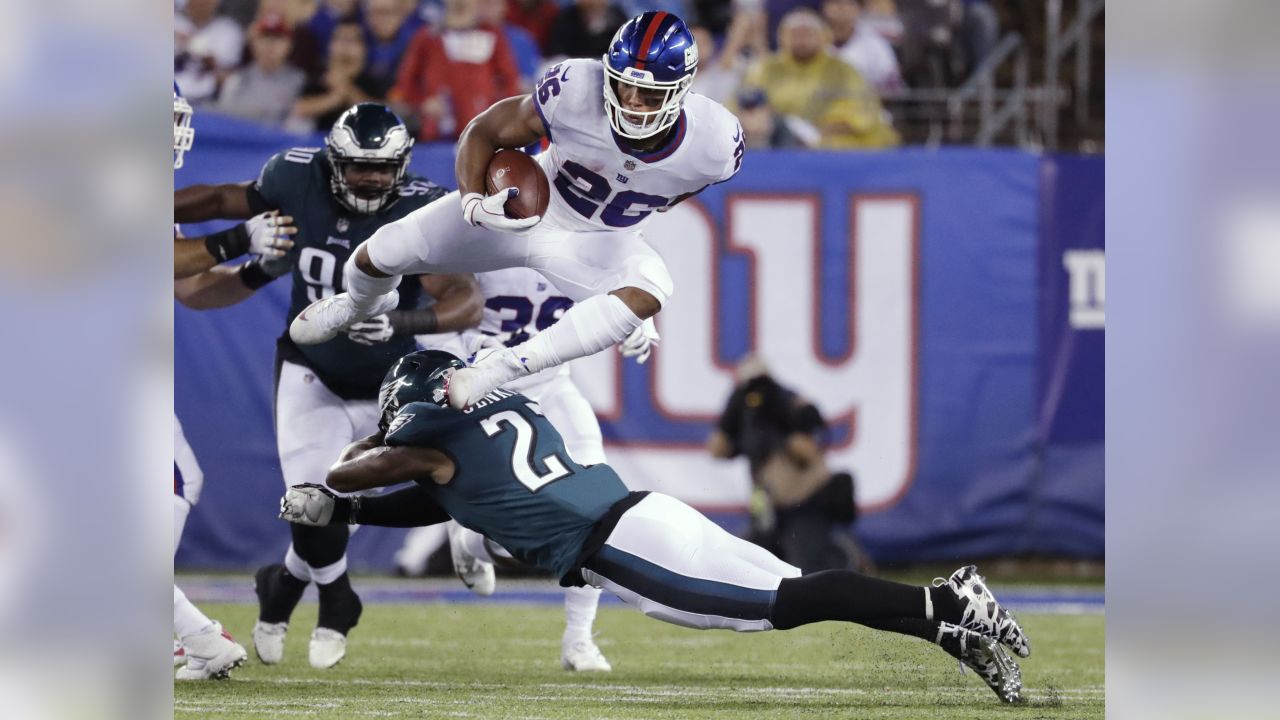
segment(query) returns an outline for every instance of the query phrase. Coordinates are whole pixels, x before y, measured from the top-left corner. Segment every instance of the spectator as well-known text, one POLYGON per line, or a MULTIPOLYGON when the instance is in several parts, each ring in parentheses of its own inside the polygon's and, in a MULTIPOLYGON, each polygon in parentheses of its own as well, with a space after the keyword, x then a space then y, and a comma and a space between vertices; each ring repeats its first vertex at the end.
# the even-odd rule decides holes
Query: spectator
POLYGON ((479 0, 478 13, 481 25, 501 30, 509 45, 517 65, 520 77, 520 87, 525 90, 530 89, 542 66, 541 49, 531 33, 522 27, 507 22, 506 17, 508 10, 507 0, 479 0))
POLYGON ((884 37, 863 25, 859 19, 864 0, 824 0, 822 12, 832 31, 834 48, 837 56, 851 66, 882 95, 894 94, 902 90, 903 84, 897 58, 892 47, 884 37))
POLYGON ((608 0, 574 0, 573 4, 565 6, 557 16, 546 53, 549 58, 589 58, 598 59, 604 55, 613 36, 626 20, 621 11, 608 0))
POLYGON ((787 118, 778 115, 769 104, 767 95, 759 88, 746 88, 738 93, 736 100, 738 118, 742 126, 748 148, 753 149, 784 148, 804 148, 817 143, 819 136, 817 130, 803 121, 788 122, 787 118))
POLYGON ((324 71, 325 48, 307 23, 314 10, 314 3, 309 0, 260 0, 255 22, 269 15, 278 15, 283 17, 291 29, 291 50, 288 60, 290 64, 302 70, 307 77, 315 77, 324 71))
POLYGON ((355 18, 359 23, 361 8, 358 0, 320 0, 314 12, 305 22, 307 26, 317 39, 322 48, 329 48, 331 36, 338 25, 350 18, 355 18))
POLYGON ((415 7, 411 0, 364 0, 364 16, 367 54, 366 69, 378 82, 379 96, 386 96, 391 88, 396 84, 398 71, 401 61, 415 34, 422 25, 414 11, 415 7))
POLYGON ((904 25, 896 6, 895 0, 864 0, 859 19, 860 24, 866 29, 871 30, 885 38, 895 50, 901 47, 905 32, 904 25))
POLYGON ((212 102, 216 98, 222 79, 240 64, 244 45, 244 33, 240 25, 228 17, 218 14, 219 0, 188 0, 182 13, 175 15, 174 31, 175 57, 175 80, 182 89, 184 97, 194 106, 212 102))
POLYGON ((745 81, 748 85, 764 90, 775 109, 785 115, 794 115, 816 126, 821 134, 821 148, 880 148, 898 145, 899 139, 889 122, 877 96, 856 71, 827 50, 826 26, 816 12, 802 9, 794 11, 784 18, 779 28, 779 51, 759 61, 748 71, 745 81))
POLYGON ((507 41, 499 30, 479 25, 477 10, 478 0, 447 0, 440 29, 422 28, 414 38, 401 66, 397 83, 391 95, 396 111, 411 125, 418 124, 418 138, 425 141, 456 138, 468 122, 494 102, 520 93, 519 72, 507 41))
POLYGON ((235 72, 227 78, 217 106, 220 111, 243 118, 276 125, 282 124, 298 96, 305 81, 304 73, 286 62, 291 49, 292 30, 283 16, 273 14, 262 17, 250 31, 249 40, 252 57, 251 64, 235 72))
POLYGON ((853 480, 847 473, 832 475, 826 466, 824 449, 827 426, 816 406, 778 383, 761 360, 750 356, 738 366, 736 386, 708 442, 708 450, 718 459, 746 455, 755 489, 752 541, 776 551, 781 558, 807 572, 856 565, 861 556, 849 530, 856 517, 853 480))
POLYGON ((534 38, 542 55, 547 55, 553 26, 559 11, 559 6, 552 0, 507 0, 507 18, 509 22, 528 31, 534 38))
POLYGON ((768 51, 763 32, 764 25, 762 12, 748 13, 737 14, 730 26, 725 43, 718 47, 714 36, 705 26, 697 25, 691 27, 700 55, 698 70, 693 82, 692 90, 724 104, 731 99, 738 88, 747 66, 749 57, 762 55, 768 51))
POLYGON ((355 18, 347 18, 333 28, 329 45, 327 67, 322 76, 310 79, 301 92, 301 96, 294 105, 289 129, 300 132, 330 129, 344 111, 357 103, 383 100, 378 94, 378 81, 365 71, 366 49, 362 26, 355 18))

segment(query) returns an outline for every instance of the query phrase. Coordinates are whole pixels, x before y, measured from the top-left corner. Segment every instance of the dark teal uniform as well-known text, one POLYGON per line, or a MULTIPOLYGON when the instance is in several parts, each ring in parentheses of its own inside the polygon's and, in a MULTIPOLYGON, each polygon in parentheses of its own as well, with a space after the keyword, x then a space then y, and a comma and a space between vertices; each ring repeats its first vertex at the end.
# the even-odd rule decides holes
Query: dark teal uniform
POLYGON ((450 516, 464 526, 490 537, 521 561, 552 571, 562 578, 577 565, 597 525, 630 493, 616 473, 605 464, 584 467, 572 461, 557 430, 540 414, 536 403, 521 395, 499 389, 464 412, 421 402, 407 404, 391 422, 385 441, 387 445, 435 448, 452 457, 457 468, 451 482, 441 486, 426 478, 419 481, 450 516))
MULTIPOLYGON (((256 213, 272 207, 292 217, 298 229, 290 254, 296 263, 292 272, 293 288, 284 332, 278 341, 278 358, 308 367, 333 392, 344 399, 375 399, 386 370, 400 357, 417 349, 413 336, 400 336, 370 347, 352 341, 344 334, 319 345, 297 346, 287 335, 288 324, 313 301, 344 291, 343 268, 352 252, 381 226, 394 221, 446 194, 444 189, 420 177, 408 175, 395 200, 373 215, 352 212, 337 202, 331 189, 331 169, 322 148, 295 148, 271 157, 250 190, 250 199, 256 213)), ((412 310, 422 306, 423 296, 418 278, 410 276, 401 283, 399 309, 412 310)))

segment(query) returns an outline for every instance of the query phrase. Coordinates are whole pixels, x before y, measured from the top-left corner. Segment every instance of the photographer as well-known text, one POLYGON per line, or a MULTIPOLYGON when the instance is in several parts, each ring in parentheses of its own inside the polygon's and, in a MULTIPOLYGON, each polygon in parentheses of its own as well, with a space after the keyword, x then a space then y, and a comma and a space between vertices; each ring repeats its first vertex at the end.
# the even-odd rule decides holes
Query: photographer
POLYGON ((708 442, 708 449, 715 458, 747 457, 754 487, 751 540, 779 554, 782 558, 807 572, 857 565, 860 554, 848 528, 857 517, 852 477, 847 473, 831 474, 824 459, 827 425, 814 404, 777 382, 760 359, 750 356, 738 366, 738 383, 708 442))

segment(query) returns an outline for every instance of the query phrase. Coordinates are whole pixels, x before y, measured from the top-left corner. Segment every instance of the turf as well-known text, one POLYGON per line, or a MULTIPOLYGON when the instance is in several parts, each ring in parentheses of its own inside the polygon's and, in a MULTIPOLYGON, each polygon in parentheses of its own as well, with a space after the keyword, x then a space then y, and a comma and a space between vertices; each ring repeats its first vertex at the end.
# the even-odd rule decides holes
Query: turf
MULTIPOLYGON (((348 656, 337 668, 315 671, 307 663, 307 638, 315 620, 316 604, 306 601, 295 614, 283 664, 267 668, 253 657, 226 682, 175 683, 175 717, 180 718, 711 718, 809 717, 814 718, 1102 718, 1104 714, 1104 618, 1100 615, 1024 615, 1019 618, 1033 643, 1034 656, 1022 662, 1026 703, 1005 707, 973 673, 960 674, 953 659, 925 642, 827 622, 792 631, 745 635, 722 631, 699 632, 659 623, 626 608, 602 607, 596 626, 599 644, 615 668, 611 674, 576 675, 560 670, 558 654, 562 615, 558 607, 472 604, 369 605, 351 640, 348 656)), ((248 647, 256 607, 244 604, 202 604, 202 610, 219 619, 248 647)))

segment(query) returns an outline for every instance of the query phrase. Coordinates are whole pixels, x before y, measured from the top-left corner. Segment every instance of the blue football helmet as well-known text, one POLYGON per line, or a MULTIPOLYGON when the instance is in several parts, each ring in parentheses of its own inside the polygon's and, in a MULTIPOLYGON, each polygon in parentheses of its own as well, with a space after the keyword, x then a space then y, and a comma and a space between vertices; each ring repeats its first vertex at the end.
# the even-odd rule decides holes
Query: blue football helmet
POLYGON ((194 137, 194 130, 191 126, 193 108, 181 94, 179 86, 174 82, 173 125, 174 129, 173 166, 175 170, 183 166, 183 154, 192 148, 194 137))
POLYGON ((615 35, 603 60, 605 70, 604 97, 606 114, 614 131, 625 137, 636 139, 652 137, 675 124, 697 69, 699 55, 695 40, 683 21, 676 15, 662 11, 650 11, 633 18, 622 26, 615 35), (630 85, 642 90, 663 92, 661 104, 657 110, 643 112, 623 109, 614 84, 630 85))

